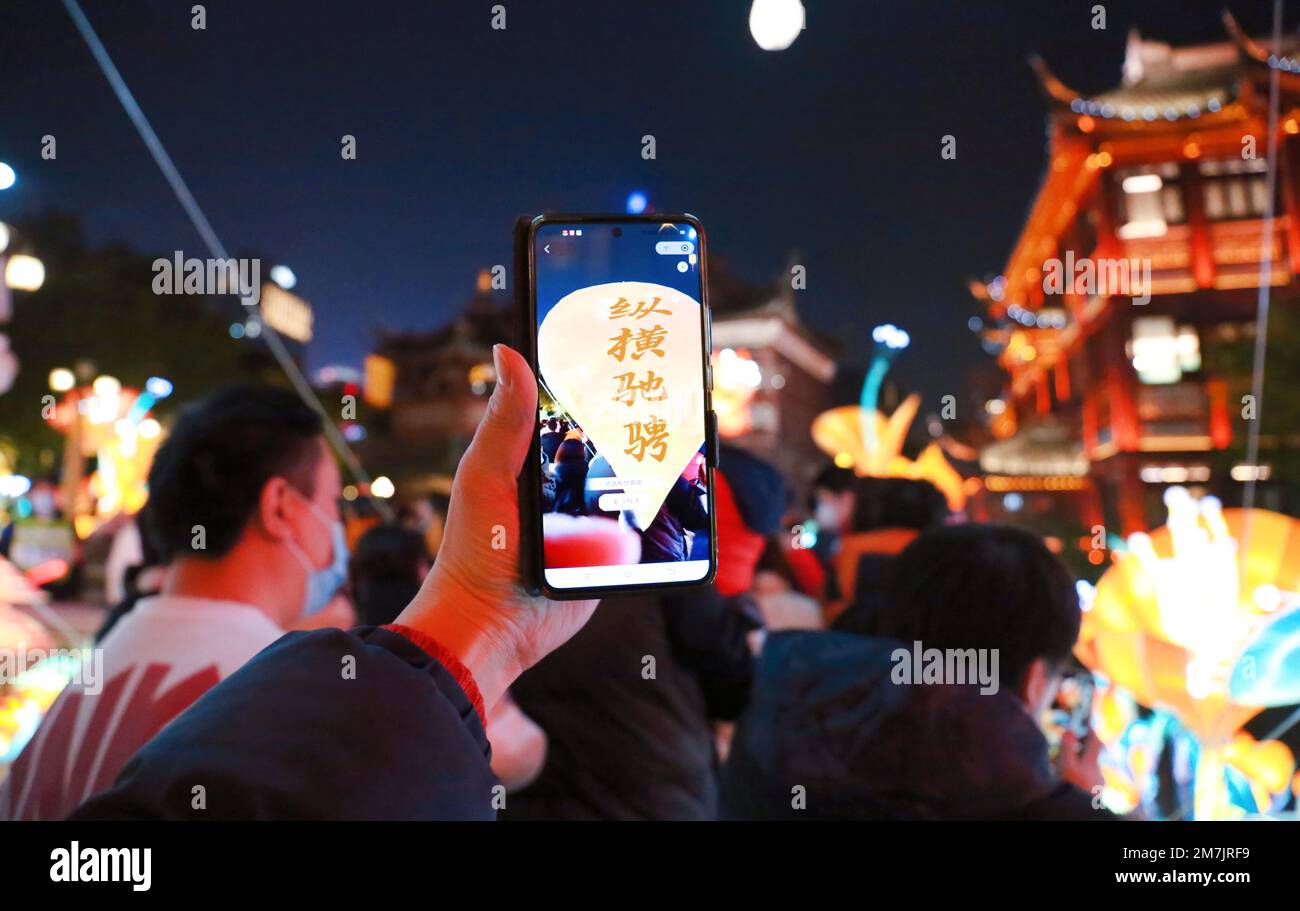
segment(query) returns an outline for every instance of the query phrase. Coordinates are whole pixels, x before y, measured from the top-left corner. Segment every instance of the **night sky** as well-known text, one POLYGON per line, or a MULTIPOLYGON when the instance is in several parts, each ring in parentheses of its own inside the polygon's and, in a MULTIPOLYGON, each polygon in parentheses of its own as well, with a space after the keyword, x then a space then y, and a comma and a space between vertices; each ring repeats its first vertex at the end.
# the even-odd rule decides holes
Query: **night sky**
MULTIPOLYGON (((1090 28, 1093 2, 875 2, 806 0, 807 29, 787 52, 761 52, 748 33, 749 1, 506 0, 507 30, 491 30, 491 2, 314 2, 215 0, 207 4, 207 31, 191 30, 191 0, 84 0, 86 13, 229 250, 256 249, 293 268, 318 320, 308 363, 360 363, 376 326, 430 328, 447 321, 465 302, 479 268, 509 261, 514 216, 543 211, 622 211, 629 190, 645 190, 655 210, 694 212, 709 229, 711 251, 747 281, 763 283, 784 269, 792 249, 807 268, 808 286, 796 300, 808 323, 849 340, 849 360, 863 361, 871 326, 889 320, 911 332, 914 346, 895 363, 895 377, 932 397, 959 390, 969 369, 987 360, 965 323, 975 309, 964 282, 1003 267, 1045 166, 1045 106, 1026 58, 1038 51, 1066 83, 1090 93, 1118 84, 1127 29, 1176 43, 1224 39, 1217 4, 1206 2, 1107 3, 1107 30, 1090 28), (342 135, 357 136, 357 161, 340 159, 342 135), (940 159, 942 135, 957 136, 957 161, 940 159), (641 159, 642 135, 656 136, 658 159, 641 159)), ((0 158, 16 168, 20 183, 0 196, 0 220, 55 207, 81 216, 93 241, 120 240, 155 254, 208 255, 57 0, 9 0, 0 7, 0 158), (58 160, 40 159, 41 135, 57 136, 58 160)), ((1252 34, 1268 30, 1272 4, 1258 0, 1229 6, 1252 34)))

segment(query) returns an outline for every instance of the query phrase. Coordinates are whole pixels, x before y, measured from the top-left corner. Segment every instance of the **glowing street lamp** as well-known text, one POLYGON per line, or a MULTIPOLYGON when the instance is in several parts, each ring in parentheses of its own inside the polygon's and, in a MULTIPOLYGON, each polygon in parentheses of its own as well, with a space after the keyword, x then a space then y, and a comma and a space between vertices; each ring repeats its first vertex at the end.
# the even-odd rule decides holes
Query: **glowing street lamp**
POLYGON ((754 0, 749 17, 749 24, 752 36, 761 49, 769 51, 777 51, 787 49, 799 35, 804 26, 805 11, 800 0, 754 0))

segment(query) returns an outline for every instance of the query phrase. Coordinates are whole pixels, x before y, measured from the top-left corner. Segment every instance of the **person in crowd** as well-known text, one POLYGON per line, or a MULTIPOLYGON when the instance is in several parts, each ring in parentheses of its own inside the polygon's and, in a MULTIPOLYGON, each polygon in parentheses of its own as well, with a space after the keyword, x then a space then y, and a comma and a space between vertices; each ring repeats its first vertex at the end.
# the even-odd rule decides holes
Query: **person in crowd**
MULTIPOLYGON (((101 643, 116 624, 133 609, 144 598, 157 595, 161 590, 166 578, 166 569, 150 536, 141 534, 139 530, 144 521, 144 512, 148 507, 146 503, 144 508, 137 514, 118 536, 126 535, 126 542, 123 546, 127 553, 122 558, 124 565, 121 569, 121 596, 113 602, 103 623, 95 636, 95 643, 101 643), (125 529, 135 529, 133 533, 125 529)), ((115 539, 114 550, 119 549, 115 539)))
POLYGON ((554 459, 555 487, 555 495, 553 511, 576 516, 586 514, 586 482, 588 466, 584 444, 580 440, 566 439, 561 442, 556 451, 554 459))
MULTIPOLYGON (((364 626, 390 625, 417 594, 432 565, 425 547, 425 538, 416 530, 393 525, 371 527, 358 541, 349 564, 349 579, 359 623, 364 626)), ((546 739, 541 729, 516 706, 508 693, 488 715, 487 735, 492 747, 492 769, 510 792, 533 781, 540 770, 546 754, 546 739)))
POLYGON ((885 574, 895 557, 924 530, 944 524, 949 514, 946 498, 932 483, 918 479, 865 477, 858 479, 854 496, 854 509, 847 532, 841 537, 838 550, 832 561, 833 576, 840 598, 827 598, 825 613, 827 621, 850 631, 870 614, 880 596, 885 574))
POLYGON ((290 624, 325 607, 341 583, 347 558, 336 506, 341 490, 338 468, 325 443, 319 417, 289 390, 264 386, 228 387, 184 412, 156 454, 148 478, 150 493, 143 530, 167 571, 159 594, 143 599, 113 627, 102 643, 102 679, 74 682, 59 696, 0 789, 0 819, 61 819, 89 796, 110 786, 133 753, 199 697, 281 636, 290 624))
POLYGON ((680 475, 675 481, 654 519, 644 531, 642 547, 642 563, 687 561, 690 551, 686 531, 707 536, 711 524, 700 485, 680 475))
POLYGON ((561 430, 561 422, 556 418, 551 418, 545 424, 540 439, 541 450, 544 455, 546 463, 554 462, 557 451, 565 438, 566 430, 561 430))
MULTIPOLYGON (((850 520, 854 514, 857 479, 852 470, 841 468, 829 461, 814 478, 809 496, 809 507, 816 530, 816 542, 811 550, 829 573, 833 559, 838 550, 841 536, 848 532, 850 520)), ((839 597, 837 592, 827 592, 834 597, 839 597)))
POLYGON ((367 530, 357 541, 349 561, 349 583, 356 610, 358 623, 362 625, 380 625, 392 622, 405 606, 411 602, 431 568, 432 562, 427 552, 423 535, 417 530, 399 525, 378 525, 367 530))
POLYGON ((721 487, 730 479, 726 501, 719 497, 719 561, 715 586, 686 593, 654 593, 605 599, 590 623, 567 643, 522 676, 511 689, 521 708, 547 732, 549 757, 536 783, 509 798, 502 819, 714 819, 717 814, 717 756, 713 723, 734 718, 747 702, 753 665, 749 635, 761 627, 761 617, 746 596, 763 536, 778 521, 785 497, 784 481, 774 468, 740 450, 725 446, 714 481, 721 487))
MULTIPOLYGON (((593 615, 595 600, 552 602, 526 594, 520 583, 517 481, 535 429, 536 382, 520 354, 498 344, 493 352, 499 378, 480 426, 455 475, 444 547, 417 595, 390 626, 287 634, 209 691, 135 754, 111 788, 89 800, 73 814, 73 819, 493 819, 501 785, 490 769, 485 719, 517 676, 569 639, 593 615)), ((608 519, 550 514, 545 517, 547 562, 554 566, 637 563, 640 541, 608 519)), ((245 573, 262 585, 284 586, 287 567, 265 567, 245 573)), ((279 485, 267 485, 266 504, 279 505, 279 485)), ((305 524, 307 516, 284 516, 305 524)))
POLYGON ((1058 768, 1050 764, 1048 743, 1035 721, 1053 700, 1061 669, 1069 660, 1080 629, 1080 610, 1072 578, 1039 539, 1018 529, 970 525, 942 527, 923 533, 900 554, 890 571, 887 598, 875 615, 872 634, 796 631, 769 634, 763 647, 750 706, 739 720, 723 777, 723 814, 730 819, 1087 819, 1108 817, 1095 801, 1101 782, 1096 763, 1096 737, 1082 753, 1076 739, 1063 743, 1058 768), (997 654, 996 686, 953 680, 923 682, 912 675, 914 648, 997 654))

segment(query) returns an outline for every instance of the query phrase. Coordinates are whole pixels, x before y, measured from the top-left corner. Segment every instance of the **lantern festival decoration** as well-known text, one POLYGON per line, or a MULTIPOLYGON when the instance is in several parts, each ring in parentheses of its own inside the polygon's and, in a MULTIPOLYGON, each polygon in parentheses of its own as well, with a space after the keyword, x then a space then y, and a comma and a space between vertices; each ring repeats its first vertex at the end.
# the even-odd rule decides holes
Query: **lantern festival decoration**
POLYGON ((48 418, 49 424, 65 435, 65 487, 78 538, 84 539, 105 521, 122 512, 133 515, 147 500, 146 476, 154 454, 162 438, 162 427, 150 414, 156 402, 172 394, 172 383, 161 377, 150 377, 142 391, 124 386, 115 377, 100 375, 88 386, 66 388, 67 377, 51 375, 51 387, 64 386, 67 390, 48 418), (84 458, 94 458, 96 467, 82 490, 80 467, 84 458))
POLYGON ((911 343, 908 334, 890 323, 873 329, 875 348, 863 385, 859 404, 833 408, 818 415, 812 423, 812 437, 818 447, 832 457, 839 467, 853 470, 860 477, 894 477, 928 481, 943 493, 952 511, 959 511, 964 507, 967 495, 963 479, 948 461, 938 443, 930 443, 914 461, 901 454, 906 438, 920 404, 920 396, 914 393, 906 398, 891 415, 885 416, 878 408, 879 391, 889 367, 895 357, 911 343))
POLYGON ((1182 487, 1170 487, 1165 494, 1168 524, 1152 532, 1133 534, 1086 604, 1076 653, 1109 687, 1094 708, 1094 728, 1110 748, 1111 765, 1102 767, 1108 786, 1126 792, 1126 803, 1153 789, 1154 757, 1163 744, 1185 741, 1183 761, 1194 770, 1190 814, 1197 819, 1223 819, 1276 810, 1288 801, 1296 772, 1292 753, 1281 741, 1255 741, 1241 727, 1266 707, 1300 703, 1300 521, 1266 510, 1223 509, 1215 497, 1196 499, 1182 487), (1150 711, 1140 719, 1127 699, 1150 711))

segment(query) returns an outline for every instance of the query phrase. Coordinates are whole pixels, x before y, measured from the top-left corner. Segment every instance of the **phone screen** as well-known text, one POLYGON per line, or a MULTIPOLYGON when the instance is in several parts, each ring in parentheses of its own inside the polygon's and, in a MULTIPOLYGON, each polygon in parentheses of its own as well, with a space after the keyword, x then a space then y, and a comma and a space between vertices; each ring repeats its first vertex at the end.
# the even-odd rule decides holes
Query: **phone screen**
POLYGON ((639 562, 629 565, 541 566, 547 585, 556 590, 696 582, 710 575, 712 549, 706 444, 706 316, 703 300, 701 233, 689 222, 610 221, 544 222, 535 228, 533 244, 538 366, 541 512, 610 519, 637 533, 642 543, 639 562))

